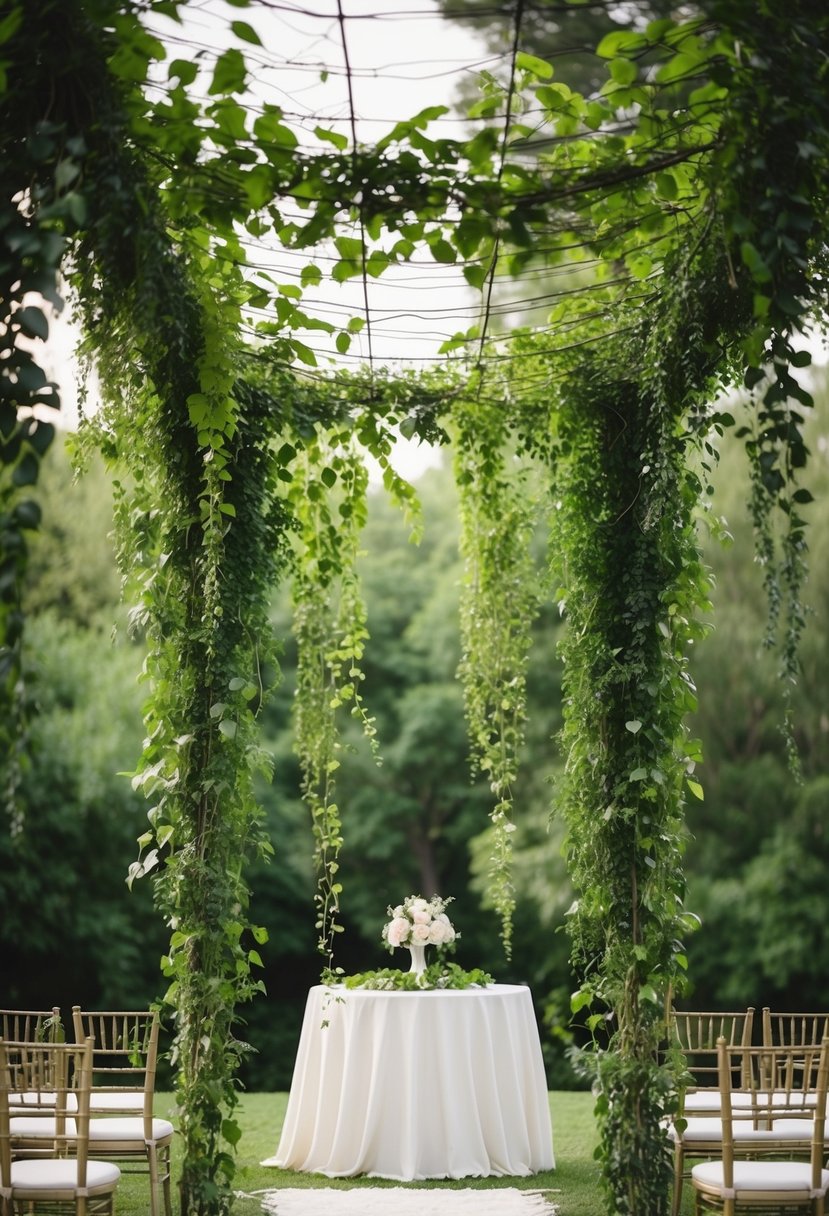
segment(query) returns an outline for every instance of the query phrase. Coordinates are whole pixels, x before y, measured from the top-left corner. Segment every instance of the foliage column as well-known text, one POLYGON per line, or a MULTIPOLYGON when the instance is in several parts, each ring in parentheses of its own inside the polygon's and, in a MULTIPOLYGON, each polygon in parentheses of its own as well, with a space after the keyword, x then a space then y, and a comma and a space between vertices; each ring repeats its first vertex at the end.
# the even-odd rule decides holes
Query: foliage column
POLYGON ((571 911, 575 958, 585 979, 575 1007, 597 1002, 608 1010, 589 1019, 600 1048, 597 1058, 605 1188, 614 1213, 655 1216, 665 1210, 672 1166, 659 1118, 667 1110, 676 1081, 658 1056, 664 1035, 665 1003, 685 963, 678 940, 688 927, 683 912, 683 788, 694 764, 682 720, 695 703, 684 651, 699 630, 693 616, 705 603, 706 583, 695 548, 692 514, 696 496, 686 470, 676 417, 635 381, 609 377, 610 358, 598 367, 583 366, 578 383, 563 395, 558 422, 560 507, 555 537, 569 627, 563 648, 566 782, 562 806, 568 825, 567 854, 578 901, 571 911))

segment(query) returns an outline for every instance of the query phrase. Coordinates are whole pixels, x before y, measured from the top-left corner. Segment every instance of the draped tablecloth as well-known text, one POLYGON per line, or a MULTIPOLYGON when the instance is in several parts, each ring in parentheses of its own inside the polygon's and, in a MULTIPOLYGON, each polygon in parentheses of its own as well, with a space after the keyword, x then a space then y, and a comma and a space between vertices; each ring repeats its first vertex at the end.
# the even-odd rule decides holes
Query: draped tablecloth
POLYGON ((529 988, 512 985, 491 985, 487 988, 414 992, 353 990, 316 986, 309 993, 282 1134, 276 1155, 261 1164, 337 1177, 363 1174, 405 1181, 433 1178, 529 1174, 554 1167, 551 1121, 539 1038, 529 988))

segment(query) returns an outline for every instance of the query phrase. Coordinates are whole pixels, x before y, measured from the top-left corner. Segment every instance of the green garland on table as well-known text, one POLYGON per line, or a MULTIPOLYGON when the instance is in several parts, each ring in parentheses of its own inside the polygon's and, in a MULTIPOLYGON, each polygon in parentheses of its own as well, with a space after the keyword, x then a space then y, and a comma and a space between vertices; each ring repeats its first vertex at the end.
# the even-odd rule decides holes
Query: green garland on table
POLYGON ((484 987, 494 982, 492 976, 478 967, 467 972, 457 964, 437 962, 430 965, 419 975, 413 972, 390 968, 345 975, 338 969, 326 971, 323 975, 323 983, 353 989, 400 991, 419 991, 433 989, 449 989, 460 990, 476 987, 484 987))

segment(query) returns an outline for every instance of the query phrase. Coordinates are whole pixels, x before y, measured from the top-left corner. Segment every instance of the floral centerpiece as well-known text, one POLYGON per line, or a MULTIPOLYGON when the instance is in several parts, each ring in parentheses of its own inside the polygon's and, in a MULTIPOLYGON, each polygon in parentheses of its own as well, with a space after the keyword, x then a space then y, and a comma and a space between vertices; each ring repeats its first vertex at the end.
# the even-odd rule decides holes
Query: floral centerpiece
POLYGON ((383 927, 382 936, 390 952, 399 947, 408 948, 413 956, 411 970, 419 974, 425 969, 425 950, 430 944, 440 950, 453 944, 458 936, 445 910, 452 897, 444 899, 434 895, 430 900, 417 896, 408 896, 400 905, 386 909, 390 919, 383 927))

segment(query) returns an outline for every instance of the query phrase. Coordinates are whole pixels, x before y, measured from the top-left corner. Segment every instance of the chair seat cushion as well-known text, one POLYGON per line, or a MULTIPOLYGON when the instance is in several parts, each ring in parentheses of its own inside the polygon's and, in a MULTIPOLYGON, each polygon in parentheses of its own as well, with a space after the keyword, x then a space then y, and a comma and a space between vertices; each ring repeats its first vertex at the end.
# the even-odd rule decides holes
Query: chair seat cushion
MULTIPOLYGON (((721 1100, 719 1090, 714 1090, 700 1090, 687 1092, 684 1096, 683 1101, 684 1110, 689 1113, 700 1112, 715 1112, 721 1109, 721 1100)), ((737 1091, 732 1094, 732 1108, 751 1105, 751 1094, 743 1091, 737 1091)))
MULTIPOLYGON (((40 1108, 54 1106, 56 1102, 56 1095, 47 1091, 33 1092, 10 1092, 8 1096, 9 1106, 14 1108, 22 1106, 40 1108)), ((67 1093, 66 1098, 66 1110, 77 1110, 77 1099, 74 1093, 67 1093)))
POLYGON ((90 1096, 90 1108, 91 1112, 100 1111, 134 1111, 143 1112, 144 1106, 144 1092, 133 1091, 120 1093, 116 1092, 98 1091, 92 1089, 90 1096))
MULTIPOLYGON (((48 1189, 71 1189, 77 1187, 77 1162, 75 1158, 55 1159, 40 1159, 13 1161, 11 1167, 11 1183, 14 1191, 36 1191, 48 1189)), ((114 1163, 89 1160, 87 1164, 87 1189, 117 1185, 120 1176, 120 1169, 114 1163)))
MULTIPOLYGON (((105 1142, 133 1142, 144 1144, 144 1122, 142 1118, 125 1118, 113 1118, 91 1119, 89 1129, 90 1143, 105 1142)), ((172 1138, 174 1131, 173 1124, 166 1120, 156 1118, 152 1119, 152 1137, 154 1141, 161 1142, 172 1138)))
MULTIPOLYGON (((56 1134, 56 1121, 54 1116, 12 1116, 9 1121, 9 1129, 11 1137, 41 1138, 54 1139, 56 1134)), ((65 1120, 65 1134, 74 1135, 74 1120, 65 1120)))
MULTIPOLYGON (((813 1129, 813 1120, 794 1117, 775 1119, 770 1127, 755 1128, 749 1120, 735 1120, 732 1124, 734 1144, 761 1144, 765 1142, 795 1142, 809 1144, 813 1129)), ((688 1118, 685 1129, 681 1133, 673 1126, 669 1126, 668 1133, 673 1142, 692 1143, 720 1143, 722 1138, 722 1121, 716 1117, 705 1118, 688 1118)), ((829 1124, 826 1132, 829 1136, 829 1124)))
MULTIPOLYGON (((739 1192, 760 1191, 764 1192, 791 1191, 811 1192, 811 1165, 807 1162, 775 1161, 734 1161, 734 1191, 739 1192)), ((720 1160, 695 1165, 691 1172, 693 1181, 705 1186, 723 1188, 723 1165, 720 1160)), ((822 1170, 821 1189, 824 1194, 829 1186, 829 1170, 822 1170)))

